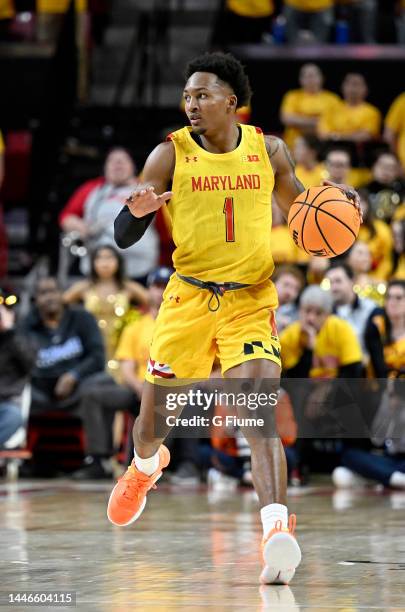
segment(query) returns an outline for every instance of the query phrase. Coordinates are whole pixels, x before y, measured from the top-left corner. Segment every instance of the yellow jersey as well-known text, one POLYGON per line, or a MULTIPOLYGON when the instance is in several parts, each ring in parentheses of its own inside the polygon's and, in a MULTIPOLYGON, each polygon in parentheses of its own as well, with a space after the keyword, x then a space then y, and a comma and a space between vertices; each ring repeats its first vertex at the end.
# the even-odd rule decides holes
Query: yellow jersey
POLYGON ((144 381, 149 357, 150 346, 155 326, 155 319, 149 314, 145 314, 136 321, 125 327, 122 333, 115 355, 117 361, 135 361, 135 374, 138 380, 144 381))
MULTIPOLYGON (((302 89, 296 89, 286 93, 282 100, 280 110, 282 112, 300 115, 311 118, 312 117, 317 118, 321 116, 325 113, 333 110, 340 99, 336 94, 326 90, 322 90, 316 93, 310 93, 302 89)), ((291 127, 287 127, 284 133, 284 139, 289 148, 293 148, 296 138, 304 133, 300 128, 291 127)))
POLYGON ((174 244, 173 264, 179 274, 217 283, 232 282, 258 284, 271 277, 274 267, 271 251, 271 226, 272 220, 271 197, 274 185, 274 173, 268 156, 262 131, 254 126, 238 124, 241 131, 240 144, 232 151, 221 154, 208 152, 196 143, 190 134, 191 128, 185 127, 172 133, 168 138, 174 143, 176 160, 172 188, 174 195, 168 204, 168 211, 171 218, 174 244))
POLYGON ((4 153, 5 148, 4 143, 3 137, 1 131, 0 132, 0 155, 3 155, 4 153))
MULTIPOLYGON (((316 337, 313 351, 312 364, 309 374, 311 378, 335 378, 338 374, 339 367, 362 361, 362 352, 355 331, 349 323, 334 315, 330 315, 326 319, 316 337)), ((298 321, 286 327, 280 334, 281 353, 283 368, 290 369, 296 366, 300 359, 304 350, 302 342, 302 332, 301 323, 298 321)))
POLYGON ((397 97, 392 104, 385 119, 385 125, 395 133, 398 139, 397 144, 397 152, 403 168, 405 169, 405 92, 397 97))
MULTIPOLYGON (((40 13, 54 13, 54 14, 67 12, 70 4, 70 0, 37 0, 37 12, 40 13)), ((87 0, 75 0, 75 10, 78 12, 83 12, 87 10, 87 0)))
POLYGON ((255 18, 260 18, 267 17, 273 14, 274 10, 274 5, 273 0, 227 0, 226 4, 227 8, 236 14, 244 17, 255 18))
POLYGON ((322 116, 319 122, 318 129, 319 133, 323 136, 327 136, 331 133, 337 133, 343 136, 361 130, 366 130, 375 138, 379 136, 382 116, 379 110, 374 106, 366 102, 361 103, 355 106, 348 105, 345 101, 341 101, 332 109, 327 110, 322 116))
POLYGON ((303 11, 308 11, 308 12, 325 10, 331 8, 335 2, 332 0, 285 0, 285 4, 293 7, 298 10, 303 11))
POLYGON ((392 261, 393 239, 391 229, 384 221, 378 220, 374 220, 375 235, 371 237, 371 231, 367 226, 363 225, 359 228, 358 240, 365 242, 369 247, 372 258, 372 269, 369 274, 370 277, 377 280, 388 280, 392 269, 392 261))
POLYGON ((303 165, 297 164, 295 169, 295 173, 298 179, 303 185, 307 189, 313 186, 317 186, 321 185, 323 180, 327 178, 327 172, 324 163, 318 163, 314 168, 310 170, 306 169, 303 165))

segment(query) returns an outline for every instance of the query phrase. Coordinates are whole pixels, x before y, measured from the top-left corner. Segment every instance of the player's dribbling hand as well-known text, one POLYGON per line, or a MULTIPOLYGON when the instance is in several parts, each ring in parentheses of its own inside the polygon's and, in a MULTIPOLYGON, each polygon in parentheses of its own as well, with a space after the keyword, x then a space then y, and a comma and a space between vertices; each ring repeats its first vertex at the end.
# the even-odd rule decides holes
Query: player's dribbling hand
POLYGON ((126 203, 132 215, 138 218, 143 217, 152 212, 156 211, 173 196, 172 192, 168 191, 161 194, 157 195, 153 186, 139 185, 135 191, 127 198, 126 203))
POLYGON ((352 201, 360 217, 360 222, 363 223, 363 215, 360 203, 360 197, 356 190, 352 187, 345 184, 340 184, 332 182, 333 181, 324 180, 322 185, 335 187, 343 191, 348 199, 352 201))

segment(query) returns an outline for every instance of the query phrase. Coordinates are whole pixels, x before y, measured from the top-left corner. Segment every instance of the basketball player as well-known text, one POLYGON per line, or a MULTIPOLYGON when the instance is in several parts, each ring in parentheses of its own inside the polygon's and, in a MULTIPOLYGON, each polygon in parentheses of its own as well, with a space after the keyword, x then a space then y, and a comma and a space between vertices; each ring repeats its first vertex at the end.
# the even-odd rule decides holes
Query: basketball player
MULTIPOLYGON (((136 189, 115 221, 115 235, 118 246, 124 248, 139 240, 158 209, 167 203, 173 226, 173 237, 176 247, 173 257, 176 272, 169 281, 158 317, 150 350, 150 360, 143 391, 140 413, 133 430, 135 453, 134 460, 111 494, 107 512, 109 520, 116 525, 127 525, 138 519, 144 508, 147 494, 170 461, 169 452, 154 431, 154 386, 178 379, 200 379, 209 377, 215 356, 219 356, 224 377, 280 380, 280 346, 274 322, 277 295, 270 277, 274 268, 271 251, 271 202, 273 196, 286 218, 292 201, 305 189, 295 176, 292 159, 284 143, 278 138, 264 135, 258 127, 236 124, 235 109, 249 103, 251 92, 249 82, 241 64, 229 54, 213 53, 194 59, 187 67, 184 93, 185 110, 191 125, 173 133, 153 150, 146 162, 143 172, 144 184, 136 189)), ((287 476, 285 455, 280 439, 253 436, 244 431, 250 445, 253 481, 260 502, 263 527, 263 561, 262 583, 289 583, 301 559, 301 552, 294 535, 295 515, 288 516, 286 494, 287 476)), ((345 190, 358 208, 357 194, 345 185, 345 190)))

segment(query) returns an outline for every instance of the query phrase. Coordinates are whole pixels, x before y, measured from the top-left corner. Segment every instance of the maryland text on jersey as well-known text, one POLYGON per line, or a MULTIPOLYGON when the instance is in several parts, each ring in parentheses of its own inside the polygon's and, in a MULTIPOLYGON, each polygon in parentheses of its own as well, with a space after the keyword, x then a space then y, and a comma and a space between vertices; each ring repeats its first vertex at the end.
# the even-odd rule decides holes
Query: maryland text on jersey
POLYGON ((260 179, 260 175, 256 174, 245 174, 232 177, 229 175, 205 176, 191 177, 191 188, 193 192, 198 191, 212 191, 248 189, 249 190, 256 189, 260 189, 261 184, 260 179))

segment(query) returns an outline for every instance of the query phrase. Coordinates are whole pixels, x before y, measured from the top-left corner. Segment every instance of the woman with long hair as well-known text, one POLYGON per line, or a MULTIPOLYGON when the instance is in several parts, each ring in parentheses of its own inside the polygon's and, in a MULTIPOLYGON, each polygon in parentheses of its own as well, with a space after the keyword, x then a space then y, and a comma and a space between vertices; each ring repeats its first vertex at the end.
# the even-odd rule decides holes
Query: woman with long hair
POLYGON ((104 338, 106 350, 108 372, 117 379, 118 369, 118 364, 114 359, 114 355, 121 332, 127 321, 131 303, 141 307, 149 305, 148 291, 139 283, 126 279, 123 259, 119 252, 111 245, 100 245, 91 254, 89 278, 74 284, 64 293, 64 301, 69 304, 80 303, 95 316, 104 338))
POLYGON ((375 218, 369 200, 369 193, 364 189, 359 189, 360 202, 363 215, 363 221, 359 231, 358 239, 366 243, 369 247, 372 260, 371 267, 369 274, 371 278, 384 281, 389 278, 392 268, 392 262, 393 240, 390 228, 384 221, 375 218))

